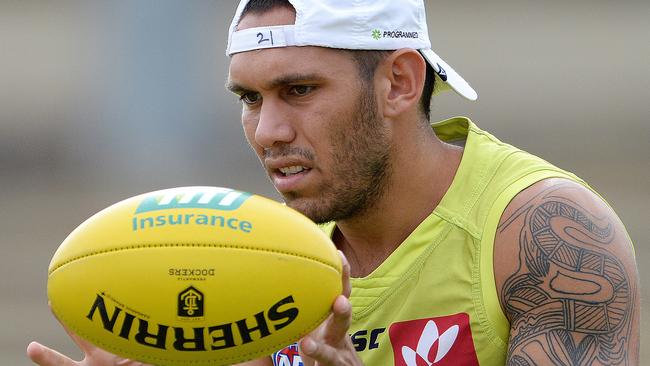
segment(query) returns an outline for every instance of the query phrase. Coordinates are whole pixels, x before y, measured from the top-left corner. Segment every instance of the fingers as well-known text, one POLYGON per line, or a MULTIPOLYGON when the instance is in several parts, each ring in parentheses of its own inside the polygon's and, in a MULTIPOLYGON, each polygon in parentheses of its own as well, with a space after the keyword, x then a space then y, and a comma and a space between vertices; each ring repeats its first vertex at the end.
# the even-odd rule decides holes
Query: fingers
POLYGON ((347 360, 356 359, 355 351, 353 349, 347 333, 350 325, 352 309, 349 301, 345 296, 341 295, 335 299, 330 317, 322 324, 320 329, 303 338, 300 344, 300 350, 309 358, 304 360, 310 360, 304 365, 312 365, 311 359, 318 361, 318 365, 348 365, 353 363, 341 363, 341 360, 347 360))
POLYGON ((74 366, 78 363, 54 350, 51 349, 36 342, 31 342, 28 346, 26 352, 28 357, 35 363, 40 366, 74 366))
POLYGON ((302 359, 305 366, 311 366, 315 365, 322 366, 354 366, 358 365, 362 366, 362 363, 358 357, 349 339, 341 345, 336 347, 331 345, 319 343, 310 337, 312 336, 304 337, 299 344, 301 355, 303 355, 302 359))
POLYGON ((341 256, 343 272, 342 274, 343 294, 348 299, 351 293, 350 273, 351 273, 350 265, 347 259, 343 253, 343 252, 339 250, 339 255, 341 256))
POLYGON ((350 270, 350 266, 344 254, 339 251, 342 263, 342 294, 335 299, 332 307, 332 311, 327 320, 320 325, 317 329, 305 337, 299 342, 299 346, 303 362, 305 366, 310 366, 314 365, 323 366, 333 366, 344 365, 349 366, 362 364, 358 357, 348 334, 349 327, 351 323, 352 309, 349 299, 351 293, 350 270))
POLYGON ((352 309, 349 300, 343 296, 338 296, 335 300, 332 309, 332 313, 327 325, 324 335, 325 341, 334 342, 349 336, 347 334, 351 321, 351 315, 352 309))
POLYGON ((298 346, 299 351, 303 365, 304 366, 316 366, 316 358, 318 358, 320 364, 323 362, 323 358, 318 356, 323 353, 319 346, 309 335, 299 341, 298 346))

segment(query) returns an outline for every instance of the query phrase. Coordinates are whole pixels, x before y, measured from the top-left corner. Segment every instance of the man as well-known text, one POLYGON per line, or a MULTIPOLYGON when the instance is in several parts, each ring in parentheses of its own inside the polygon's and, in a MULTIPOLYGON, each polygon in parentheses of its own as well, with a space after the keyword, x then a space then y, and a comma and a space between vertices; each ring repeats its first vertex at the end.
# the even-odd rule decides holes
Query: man
MULTIPOLYGON (((241 2, 231 26, 228 49, 231 60, 228 87, 242 100, 242 122, 246 137, 287 204, 321 224, 347 259, 344 295, 334 300, 332 315, 319 328, 299 342, 275 353, 271 358, 252 361, 246 365, 429 365, 638 365, 639 331, 639 303, 638 278, 632 246, 624 228, 610 207, 579 178, 500 141, 462 117, 428 125, 431 92, 450 88, 472 101, 477 97, 473 89, 430 49, 422 1, 317 1, 255 0, 241 2)), ((88 356, 81 364, 33 342, 27 354, 39 365, 88 365, 131 364, 96 348, 72 335, 88 356)))

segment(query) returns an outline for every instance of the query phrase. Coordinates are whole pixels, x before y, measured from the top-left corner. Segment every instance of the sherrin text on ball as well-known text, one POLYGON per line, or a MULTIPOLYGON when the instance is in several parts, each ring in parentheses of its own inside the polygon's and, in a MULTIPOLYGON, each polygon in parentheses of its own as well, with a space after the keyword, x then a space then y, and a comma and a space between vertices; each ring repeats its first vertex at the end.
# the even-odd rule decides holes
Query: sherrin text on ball
POLYGON ((329 314, 332 302, 341 291, 341 261, 333 243, 314 223, 296 211, 269 199, 232 189, 215 187, 182 187, 153 192, 126 199, 95 214, 72 232, 61 245, 51 260, 48 276, 48 295, 53 312, 69 329, 98 346, 121 356, 157 365, 227 365, 268 355, 300 338, 320 324, 329 314))

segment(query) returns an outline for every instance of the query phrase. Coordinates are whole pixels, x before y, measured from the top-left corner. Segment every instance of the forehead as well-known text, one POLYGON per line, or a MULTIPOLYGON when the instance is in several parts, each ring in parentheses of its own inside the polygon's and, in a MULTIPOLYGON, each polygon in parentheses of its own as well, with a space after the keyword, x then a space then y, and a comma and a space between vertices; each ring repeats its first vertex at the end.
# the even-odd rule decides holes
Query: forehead
MULTIPOLYGON (((337 50, 318 47, 304 46, 306 47, 292 47, 270 48, 239 53, 232 56, 229 68, 229 83, 235 83, 248 86, 264 87, 257 84, 269 83, 273 80, 294 74, 309 75, 321 75, 325 78, 338 79, 346 79, 355 78, 357 71, 356 66, 350 53, 337 50)), ((285 7, 277 7, 261 13, 256 12, 247 14, 239 21, 238 30, 264 26, 293 24, 295 20, 295 13, 293 9, 285 7)))

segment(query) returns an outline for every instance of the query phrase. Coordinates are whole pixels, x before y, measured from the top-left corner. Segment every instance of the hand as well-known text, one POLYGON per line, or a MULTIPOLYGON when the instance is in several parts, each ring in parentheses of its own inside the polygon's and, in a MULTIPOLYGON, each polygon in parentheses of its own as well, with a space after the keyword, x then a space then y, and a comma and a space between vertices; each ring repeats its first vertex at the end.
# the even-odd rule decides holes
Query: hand
POLYGON ((66 331, 72 339, 83 352, 85 358, 81 361, 75 361, 64 355, 37 342, 31 342, 28 346, 26 352, 29 358, 36 364, 40 366, 151 366, 139 362, 128 360, 112 354, 97 347, 79 337, 66 329, 66 331))
POLYGON ((304 366, 335 366, 339 365, 344 366, 362 366, 363 364, 357 355, 348 332, 351 321, 352 310, 349 298, 351 292, 350 275, 350 266, 343 253, 339 251, 342 258, 343 266, 343 294, 338 296, 335 300, 332 306, 332 312, 326 320, 317 328, 299 342, 299 349, 304 366))

